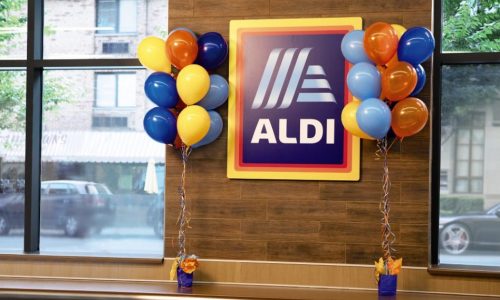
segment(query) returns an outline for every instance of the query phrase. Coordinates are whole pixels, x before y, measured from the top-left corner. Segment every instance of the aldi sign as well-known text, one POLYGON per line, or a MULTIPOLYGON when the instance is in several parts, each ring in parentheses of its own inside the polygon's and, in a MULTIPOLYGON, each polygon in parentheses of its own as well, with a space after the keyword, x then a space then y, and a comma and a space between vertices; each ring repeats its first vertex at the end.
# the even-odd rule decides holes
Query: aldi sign
POLYGON ((350 66, 341 53, 341 41, 345 34, 354 29, 361 29, 362 18, 323 18, 317 19, 252 20, 231 21, 230 34, 230 89, 228 131, 228 178, 235 178, 316 180, 359 180, 360 156, 359 138, 350 135, 342 126, 341 115, 343 107, 353 99, 347 88, 346 79, 350 66))

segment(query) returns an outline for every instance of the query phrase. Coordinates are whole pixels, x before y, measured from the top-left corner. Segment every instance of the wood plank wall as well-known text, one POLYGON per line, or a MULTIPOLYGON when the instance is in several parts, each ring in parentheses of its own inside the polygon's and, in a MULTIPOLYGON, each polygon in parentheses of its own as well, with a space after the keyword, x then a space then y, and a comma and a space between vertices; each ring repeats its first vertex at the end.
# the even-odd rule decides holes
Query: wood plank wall
MULTIPOLYGON (((361 264, 370 264, 381 255, 378 201, 381 196, 382 162, 377 160, 375 154, 376 146, 374 142, 364 141, 362 147, 362 178, 360 182, 324 182, 244 180, 230 180, 226 178, 226 159, 227 131, 221 138, 211 145, 193 151, 189 162, 187 180, 187 195, 192 215, 187 246, 189 252, 195 253, 203 258, 361 264)), ((394 0, 170 0, 169 28, 188 27, 198 33, 218 31, 228 38, 229 21, 234 19, 362 16, 365 26, 377 21, 401 24, 406 27, 417 26, 431 27, 431 0, 400 1, 394 0)), ((390 168, 392 181, 392 220, 397 238, 396 246, 399 255, 404 257, 406 265, 427 266, 428 237, 429 125, 419 134, 391 147, 390 168)), ((182 166, 178 154, 169 147, 167 151, 166 236, 166 252, 169 257, 175 256, 176 243, 177 191, 182 166)), ((429 81, 420 97, 429 105, 429 81)), ((218 110, 223 115, 227 129, 227 105, 218 110)), ((217 72, 227 75, 227 64, 217 72)), ((430 66, 428 62, 425 67, 428 73, 430 66)))

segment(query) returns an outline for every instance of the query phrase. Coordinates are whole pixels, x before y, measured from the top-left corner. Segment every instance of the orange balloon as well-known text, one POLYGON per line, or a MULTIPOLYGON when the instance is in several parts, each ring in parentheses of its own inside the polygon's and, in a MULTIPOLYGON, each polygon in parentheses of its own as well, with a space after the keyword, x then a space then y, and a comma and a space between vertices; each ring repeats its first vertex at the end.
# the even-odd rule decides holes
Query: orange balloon
POLYGON ((389 66, 387 68, 382 76, 382 92, 386 98, 392 101, 398 101, 408 97, 412 92, 415 88, 418 80, 416 71, 414 67, 409 64, 405 62, 400 61, 389 66))
MULTIPOLYGON (((381 77, 382 77, 386 70, 386 66, 380 65, 378 65, 376 66, 381 75, 381 77)), ((381 88, 381 92, 379 96, 379 99, 384 100, 386 97, 383 90, 381 88)))
POLYGON ((364 48, 367 55, 372 61, 379 65, 383 65, 387 63, 393 57, 397 50, 398 44, 398 37, 396 32, 394 28, 389 24, 382 22, 378 22, 371 25, 365 30, 364 41, 364 48))
POLYGON ((198 45, 196 40, 190 32, 183 30, 176 30, 169 35, 166 42, 166 48, 167 54, 170 59, 172 64, 178 69, 180 70, 186 66, 192 64, 195 60, 197 56, 198 52, 198 45))
POLYGON ((389 62, 386 63, 386 66, 390 66, 395 64, 395 63, 399 62, 398 56, 397 55, 397 51, 392 58, 391 58, 389 62))
POLYGON ((411 97, 400 101, 396 104, 392 110, 392 117, 391 126, 393 130, 397 137, 402 138, 406 137, 411 136, 421 131, 425 126, 427 122, 428 118, 428 110, 424 102, 417 98, 411 97))

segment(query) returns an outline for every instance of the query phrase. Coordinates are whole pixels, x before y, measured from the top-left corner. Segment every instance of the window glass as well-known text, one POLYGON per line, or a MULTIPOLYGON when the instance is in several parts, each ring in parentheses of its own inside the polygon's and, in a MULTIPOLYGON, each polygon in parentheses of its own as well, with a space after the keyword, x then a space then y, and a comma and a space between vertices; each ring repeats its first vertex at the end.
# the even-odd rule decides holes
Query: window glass
POLYGON ((500 254, 497 249, 500 245, 500 217, 486 214, 491 208, 500 207, 500 185, 498 179, 498 170, 500 170, 500 127, 495 125, 495 108, 500 104, 500 65, 488 64, 456 65, 442 67, 441 122, 441 172, 451 170, 449 189, 440 192, 439 262, 445 264, 493 266, 500 266, 500 254))
POLYGON ((118 93, 117 106, 122 107, 131 107, 135 106, 136 94, 136 89, 138 84, 136 81, 136 74, 118 74, 118 93))
POLYGON ((114 107, 116 102, 116 76, 113 74, 96 74, 96 107, 114 107))
POLYGON ((167 33, 167 15, 168 1, 164 0, 99 0, 87 1, 54 0, 45 2, 44 9, 45 9, 44 54, 45 58, 65 59, 74 58, 135 58, 138 44, 144 37, 152 35, 165 38, 167 33))
POLYGON ((118 28, 118 32, 123 33, 129 33, 137 31, 137 0, 120 0, 119 3, 119 20, 120 20, 118 28))
POLYGON ((116 8, 117 8, 116 0, 97 0, 98 5, 97 8, 97 30, 99 33, 114 32, 117 24, 117 12, 116 8))
MULTIPOLYGON (((61 195, 41 195, 41 233, 40 248, 42 253, 53 253, 67 255, 88 255, 142 257, 161 257, 163 253, 163 221, 164 157, 165 149, 163 145, 150 139, 144 131, 142 121, 145 114, 154 105, 144 97, 144 93, 132 93, 134 110, 121 110, 114 107, 94 109, 94 96, 99 85, 94 81, 99 80, 102 70, 53 70, 44 72, 44 93, 50 84, 57 83, 58 102, 52 106, 52 110, 44 112, 43 121, 42 164, 42 185, 49 183, 49 189, 55 184, 73 186, 76 193, 61 195), (125 118, 128 124, 127 128, 93 127, 94 118, 125 118), (148 194, 144 191, 145 183, 156 180, 159 189, 148 194), (148 167, 155 172, 147 172, 148 167)), ((131 92, 127 85, 133 84, 137 90, 146 77, 146 71, 138 70, 136 74, 125 74, 124 84, 117 85, 118 95, 131 92)), ((110 73, 102 76, 118 77, 119 72, 110 73)), ((44 94, 44 106, 48 105, 49 95, 44 94)))
POLYGON ((0 3, 0 59, 26 59, 27 55, 27 0, 2 0, 0 3))
POLYGON ((25 179, 24 169, 25 155, 25 111, 26 113, 25 89, 26 73, 17 71, 0 71, 0 251, 4 252, 18 252, 22 250, 23 246, 24 210, 24 201, 25 179))
POLYGON ((496 0, 443 0, 443 27, 442 50, 446 52, 500 52, 500 39, 499 35, 500 31, 500 2, 496 0))

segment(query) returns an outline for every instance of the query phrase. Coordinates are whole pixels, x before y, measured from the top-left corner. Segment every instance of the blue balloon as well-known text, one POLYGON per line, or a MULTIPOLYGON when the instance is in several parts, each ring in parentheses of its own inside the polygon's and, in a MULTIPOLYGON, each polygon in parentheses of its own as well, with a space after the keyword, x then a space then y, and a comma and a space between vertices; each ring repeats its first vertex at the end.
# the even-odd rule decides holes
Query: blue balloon
POLYGON ((173 77, 168 74, 160 72, 155 72, 150 75, 147 79, 144 86, 145 92, 148 98, 157 105, 161 107, 168 108, 175 107, 179 100, 179 98, 176 86, 176 81, 173 77))
POLYGON ((370 98, 375 98, 380 96, 381 88, 381 77, 380 73, 374 65, 365 62, 361 62, 354 65, 349 72, 347 77, 347 81, 348 87, 354 97, 363 100, 370 98))
POLYGON ((361 130, 367 134, 375 138, 380 139, 385 137, 390 128, 391 124, 391 111, 386 103, 376 98, 370 98, 363 101, 360 105, 356 114, 356 119, 361 130))
POLYGON ((210 87, 207 95, 196 104, 203 107, 207 110, 212 110, 220 106, 225 103, 228 97, 228 84, 225 78, 221 76, 213 73, 210 77, 210 87))
POLYGON ((216 69, 222 65, 225 61, 227 57, 228 53, 228 48, 227 44, 222 35, 216 32, 209 32, 200 36, 198 40, 198 53, 196 63, 202 66, 208 70, 212 70, 216 69))
POLYGON ((159 107, 155 107, 147 112, 144 118, 144 128, 147 134, 154 140, 161 143, 168 144, 172 144, 177 136, 176 120, 175 116, 168 110, 164 108, 159 107))
POLYGON ((422 65, 417 65, 415 68, 417 75, 417 84, 414 90, 411 94, 410 96, 415 96, 419 94, 421 92, 425 85, 426 79, 426 75, 425 70, 422 65))
POLYGON ((201 141, 197 143, 192 146, 194 148, 198 148, 202 146, 207 145, 211 143, 217 139, 221 134, 223 129, 223 122, 222 118, 218 112, 214 111, 208 111, 210 118, 211 121, 209 131, 201 141))
POLYGON ((429 59, 433 52, 435 47, 435 41, 432 33, 427 28, 421 27, 411 27, 402 35, 398 45, 398 59, 409 63, 415 66, 429 59))
POLYGON ((364 49, 364 41, 363 43, 364 35, 364 30, 353 30, 346 34, 342 40, 341 49, 342 53, 347 60, 353 64, 356 64, 362 62, 372 63, 368 57, 364 49))

